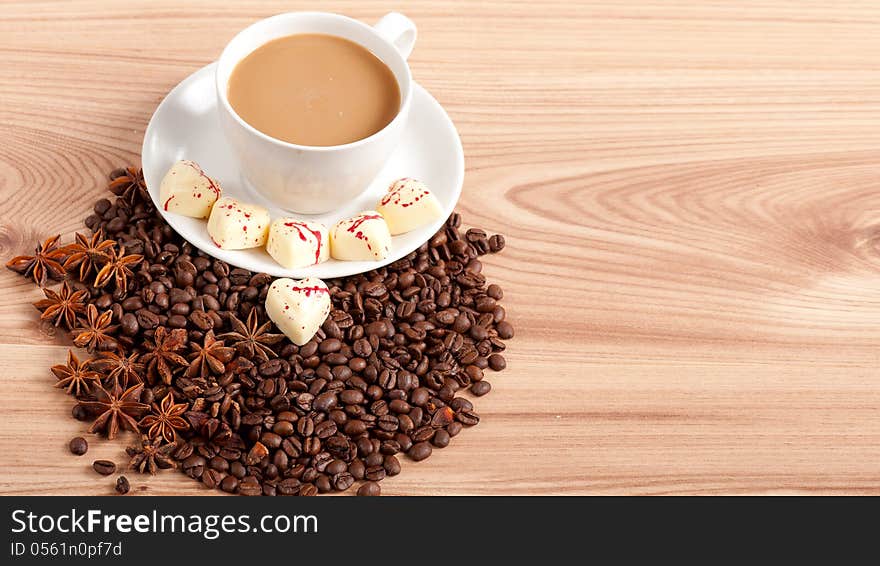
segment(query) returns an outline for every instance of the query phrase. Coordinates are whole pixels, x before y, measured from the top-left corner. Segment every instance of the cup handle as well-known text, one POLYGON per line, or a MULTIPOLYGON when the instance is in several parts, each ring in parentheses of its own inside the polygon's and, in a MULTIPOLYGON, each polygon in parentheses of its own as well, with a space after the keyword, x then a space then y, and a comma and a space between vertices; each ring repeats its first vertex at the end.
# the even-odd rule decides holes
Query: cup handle
POLYGON ((407 59, 413 49, 417 36, 417 30, 416 26, 409 18, 402 14, 397 12, 390 12, 384 16, 374 25, 374 29, 384 38, 396 47, 404 59, 407 59))

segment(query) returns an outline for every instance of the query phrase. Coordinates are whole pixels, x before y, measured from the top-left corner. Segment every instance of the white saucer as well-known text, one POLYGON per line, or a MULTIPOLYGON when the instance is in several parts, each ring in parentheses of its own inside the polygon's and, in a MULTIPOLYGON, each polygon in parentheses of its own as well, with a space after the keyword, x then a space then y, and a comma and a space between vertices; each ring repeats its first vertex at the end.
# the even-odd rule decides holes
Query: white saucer
POLYGON ((413 98, 409 119, 400 144, 377 177, 359 197, 330 213, 319 215, 296 215, 274 206, 251 190, 238 171, 237 163, 221 132, 214 81, 215 62, 188 76, 169 93, 156 110, 146 130, 142 152, 142 165, 146 182, 156 207, 173 229, 199 249, 232 265, 277 276, 300 278, 308 276, 331 278, 361 273, 390 263, 410 253, 426 241, 441 227, 460 196, 464 174, 463 150, 455 127, 440 104, 419 85, 414 83, 413 98), (294 216, 322 222, 329 228, 337 221, 362 211, 373 209, 391 181, 401 177, 413 177, 424 181, 436 195, 444 210, 443 218, 428 226, 394 237, 391 253, 382 261, 340 261, 332 259, 321 264, 294 270, 286 270, 262 249, 230 251, 217 248, 209 238, 206 228, 207 222, 164 211, 159 203, 159 184, 172 163, 188 158, 200 164, 207 174, 219 180, 224 194, 267 207, 273 219, 285 216, 294 216))

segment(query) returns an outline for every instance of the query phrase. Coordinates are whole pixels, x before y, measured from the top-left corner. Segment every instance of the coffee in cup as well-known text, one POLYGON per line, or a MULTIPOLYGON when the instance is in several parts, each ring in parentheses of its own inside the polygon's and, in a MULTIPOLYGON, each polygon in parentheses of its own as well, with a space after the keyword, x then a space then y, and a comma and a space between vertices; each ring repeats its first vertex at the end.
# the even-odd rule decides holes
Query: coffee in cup
POLYGON ((361 45, 339 36, 316 33, 299 33, 271 40, 250 53, 235 66, 228 83, 228 99, 235 112, 246 122, 258 130, 276 139, 303 146, 333 146, 351 143, 370 136, 381 130, 391 122, 400 110, 401 96, 395 75, 381 60, 361 45))

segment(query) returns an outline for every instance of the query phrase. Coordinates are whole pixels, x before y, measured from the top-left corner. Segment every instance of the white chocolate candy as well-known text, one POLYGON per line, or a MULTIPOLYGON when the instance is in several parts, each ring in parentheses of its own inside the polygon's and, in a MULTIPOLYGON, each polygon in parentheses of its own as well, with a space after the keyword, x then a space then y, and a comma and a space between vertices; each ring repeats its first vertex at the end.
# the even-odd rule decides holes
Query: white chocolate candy
POLYGON ((275 324, 292 342, 300 346, 306 344, 315 334, 324 322, 330 312, 331 304, 329 290, 324 282, 314 277, 308 277, 297 281, 287 278, 281 278, 274 281, 269 288, 265 302, 266 313, 275 324))
POLYGON ((330 233, 330 240, 331 256, 336 259, 353 261, 364 260, 377 260, 384 259, 388 254, 391 248, 391 237, 386 220, 376 211, 365 211, 351 218, 345 219, 336 223, 330 233))
POLYGON ((229 197, 223 197, 216 202, 212 209, 207 226, 207 230, 214 244, 222 249, 231 250, 243 249, 263 246, 266 242, 270 223, 270 218, 268 210, 261 206, 244 203, 229 197))
POLYGON ((272 222, 266 245, 267 252, 281 265, 286 268, 291 269, 317 264, 326 261, 330 255, 329 237, 327 229, 322 223, 303 221, 292 218, 281 218, 272 222))
POLYGON ((403 178, 392 182, 387 191, 375 209, 386 219, 391 235, 398 235, 426 225, 440 219, 443 214, 442 207, 433 193, 420 181, 410 178, 403 178))
POLYGON ((214 203, 220 198, 221 192, 219 183, 205 174, 197 163, 187 160, 183 160, 175 163, 166 174, 160 184, 160 200, 164 210, 191 217, 200 218, 208 218, 214 203))

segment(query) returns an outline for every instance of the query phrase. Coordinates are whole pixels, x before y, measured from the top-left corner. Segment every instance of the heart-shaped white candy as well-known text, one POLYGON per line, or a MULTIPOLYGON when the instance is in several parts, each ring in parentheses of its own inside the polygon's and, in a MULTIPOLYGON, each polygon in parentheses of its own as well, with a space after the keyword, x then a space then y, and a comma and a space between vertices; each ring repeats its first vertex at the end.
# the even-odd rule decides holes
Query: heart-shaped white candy
POLYGON ((222 249, 231 250, 243 249, 263 246, 266 242, 270 221, 269 211, 265 208, 257 205, 244 203, 229 197, 223 197, 214 204, 207 225, 207 230, 214 244, 222 249))
POLYGON ((160 201, 164 210, 191 217, 200 218, 208 218, 214 203, 220 198, 221 192, 219 183, 207 175, 195 161, 183 160, 174 164, 165 175, 160 185, 160 201))
POLYGON ((329 238, 326 226, 318 222, 303 221, 292 218, 281 218, 272 222, 266 246, 267 252, 281 265, 286 268, 291 269, 317 264, 327 260, 329 256, 329 238))
POLYGON ((377 211, 364 211, 351 218, 341 220, 335 224, 330 234, 331 256, 336 259, 353 261, 364 260, 377 260, 384 259, 388 254, 391 248, 391 236, 384 218, 377 211))
POLYGON ((386 219, 391 235, 401 234, 423 226, 441 218, 443 211, 439 202, 435 196, 424 183, 412 178, 403 178, 392 182, 387 191, 375 209, 386 219))
POLYGON ((329 289, 322 280, 312 277, 297 280, 286 278, 277 279, 270 285, 265 302, 266 313, 279 329, 294 343, 301 346, 309 342, 326 319, 331 309, 329 289))

